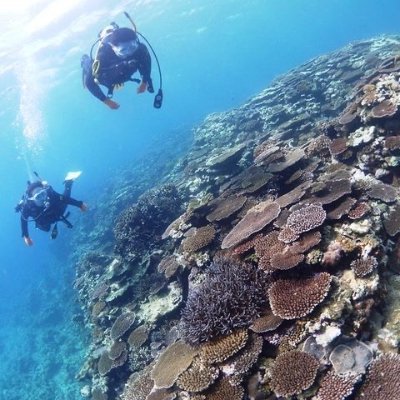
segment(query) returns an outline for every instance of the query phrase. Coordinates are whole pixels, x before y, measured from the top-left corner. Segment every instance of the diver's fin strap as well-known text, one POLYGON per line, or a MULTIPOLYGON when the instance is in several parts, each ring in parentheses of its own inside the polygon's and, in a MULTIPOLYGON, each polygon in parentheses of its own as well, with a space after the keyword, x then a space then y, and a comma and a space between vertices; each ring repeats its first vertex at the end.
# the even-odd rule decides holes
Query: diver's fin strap
POLYGON ((68 228, 73 228, 73 225, 69 222, 67 218, 68 218, 70 214, 68 211, 66 214, 61 216, 61 217, 58 219, 62 222, 66 224, 68 228))

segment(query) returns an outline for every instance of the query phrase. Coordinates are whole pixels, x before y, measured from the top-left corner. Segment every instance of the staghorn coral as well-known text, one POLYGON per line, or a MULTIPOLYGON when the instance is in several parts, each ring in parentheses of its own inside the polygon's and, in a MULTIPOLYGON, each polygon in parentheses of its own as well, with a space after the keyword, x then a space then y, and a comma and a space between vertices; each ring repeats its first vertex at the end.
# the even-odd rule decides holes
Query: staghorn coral
POLYGON ((366 276, 372 272, 378 265, 377 259, 373 256, 368 256, 366 257, 360 258, 351 262, 350 266, 351 266, 354 272, 357 277, 362 277, 366 276))
POLYGON ((215 228, 211 225, 206 225, 208 226, 201 227, 195 230, 193 234, 184 239, 182 243, 182 247, 185 252, 192 253, 196 252, 202 249, 210 244, 214 240, 216 233, 215 228))
POLYGON ((197 352, 194 348, 180 340, 170 345, 160 356, 157 360, 155 365, 151 372, 151 378, 153 379, 156 388, 169 388, 174 384, 179 375, 189 367, 193 360, 197 352))
POLYGON ((248 339, 248 335, 246 330, 243 329, 232 332, 230 335, 214 339, 201 345, 199 353, 201 359, 208 363, 208 364, 219 363, 224 361, 244 347, 248 339))
POLYGON ((400 394, 400 354, 383 354, 373 361, 370 366, 365 381, 359 390, 355 400, 360 400, 365 399, 372 400, 393 399, 398 399, 400 394))
POLYGON ((112 340, 116 341, 118 339, 124 335, 130 328, 133 324, 135 320, 135 314, 132 312, 126 312, 118 316, 111 328, 111 332, 110 333, 112 340))
POLYGON ((244 391, 242 387, 237 385, 232 385, 227 378, 224 378, 217 382, 217 383, 210 391, 207 395, 207 400, 242 400, 243 398, 244 391))
POLYGON ((244 265, 230 264, 227 260, 219 259, 212 264, 205 280, 198 288, 190 291, 181 317, 180 326, 181 333, 184 340, 191 344, 197 344, 219 336, 227 335, 237 328, 248 326, 260 313, 267 305, 265 293, 268 286, 268 282, 262 272, 252 265, 244 265))
POLYGON ((298 394, 307 389, 313 384, 318 370, 319 362, 312 356, 306 353, 298 351, 290 351, 279 355, 276 359, 271 372, 271 381, 270 386, 277 396, 290 396, 298 394))
POLYGON ((255 233, 256 233, 263 229, 271 222, 277 218, 280 212, 280 206, 276 203, 268 200, 258 204, 249 210, 245 216, 239 222, 228 234, 224 239, 221 245, 221 249, 226 249, 237 245, 255 233))
POLYGON ((330 370, 321 380, 319 389, 317 395, 316 400, 343 400, 347 399, 349 395, 353 393, 355 383, 356 383, 354 379, 350 378, 341 377, 335 374, 330 370))
POLYGON ((304 207, 299 210, 294 211, 289 217, 287 221, 287 226, 293 231, 297 234, 300 234, 311 230, 322 225, 326 217, 326 213, 321 205, 309 205, 304 207))
POLYGON ((199 358, 195 358, 191 366, 181 374, 179 376, 177 383, 178 387, 189 392, 199 392, 204 390, 210 387, 214 383, 220 373, 218 368, 202 362, 199 358))
POLYGON ((274 282, 268 292, 271 308, 274 314, 284 319, 293 319, 300 318, 312 312, 316 306, 322 302, 326 296, 329 290, 332 277, 327 272, 316 274, 310 278, 294 280, 295 279, 285 279, 274 282))

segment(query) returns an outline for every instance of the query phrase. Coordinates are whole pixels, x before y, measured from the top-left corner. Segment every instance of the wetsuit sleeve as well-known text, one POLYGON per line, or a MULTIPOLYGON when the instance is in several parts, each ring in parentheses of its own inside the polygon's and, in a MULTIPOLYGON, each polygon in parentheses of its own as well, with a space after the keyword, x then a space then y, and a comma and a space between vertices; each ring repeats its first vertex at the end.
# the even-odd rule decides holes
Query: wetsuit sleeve
POLYGON ((135 57, 137 57, 138 63, 138 69, 140 74, 141 74, 143 81, 148 82, 150 81, 151 69, 151 58, 148 50, 146 46, 142 43, 141 42, 137 51, 137 54, 135 54, 135 57))
POLYGON ((72 205, 77 207, 81 207, 83 203, 83 201, 79 201, 71 197, 65 197, 64 200, 65 203, 69 205, 72 205))
POLYGON ((92 95, 99 99, 100 101, 104 101, 107 98, 103 92, 100 87, 94 80, 92 73, 86 73, 84 80, 85 84, 85 85, 92 95))
POLYGON ((20 219, 21 225, 22 237, 29 237, 28 225, 28 221, 27 221, 29 217, 25 211, 26 210, 22 210, 20 219))

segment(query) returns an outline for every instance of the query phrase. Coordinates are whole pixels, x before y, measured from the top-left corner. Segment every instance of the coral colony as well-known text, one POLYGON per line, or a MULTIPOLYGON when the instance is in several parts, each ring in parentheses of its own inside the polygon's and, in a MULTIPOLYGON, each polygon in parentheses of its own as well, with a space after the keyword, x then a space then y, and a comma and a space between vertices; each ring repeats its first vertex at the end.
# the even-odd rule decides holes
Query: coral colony
POLYGON ((81 393, 94 400, 227 400, 252 399, 375 400, 400 398, 400 357, 397 353, 400 335, 400 266, 400 37, 380 37, 375 39, 354 43, 334 53, 317 58, 277 79, 266 89, 238 109, 208 116, 194 132, 194 142, 188 153, 162 180, 163 184, 146 192, 119 215, 114 211, 114 251, 105 245, 103 252, 90 251, 78 261, 76 285, 92 337, 90 349, 79 376, 85 383, 81 393))

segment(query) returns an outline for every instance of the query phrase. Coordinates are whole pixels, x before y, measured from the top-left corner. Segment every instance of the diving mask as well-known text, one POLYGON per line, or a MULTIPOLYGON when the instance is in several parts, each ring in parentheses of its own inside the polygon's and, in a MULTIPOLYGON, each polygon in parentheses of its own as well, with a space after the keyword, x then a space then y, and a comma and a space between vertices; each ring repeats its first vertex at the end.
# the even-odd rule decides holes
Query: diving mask
POLYGON ((46 204, 48 201, 48 196, 47 189, 45 188, 38 188, 34 190, 31 197, 30 198, 35 204, 36 206, 41 207, 46 206, 46 204))
POLYGON ((139 42, 138 39, 128 41, 124 42, 117 43, 119 44, 114 44, 110 43, 111 46, 115 54, 120 58, 124 59, 129 57, 133 55, 137 50, 139 46, 139 42))

